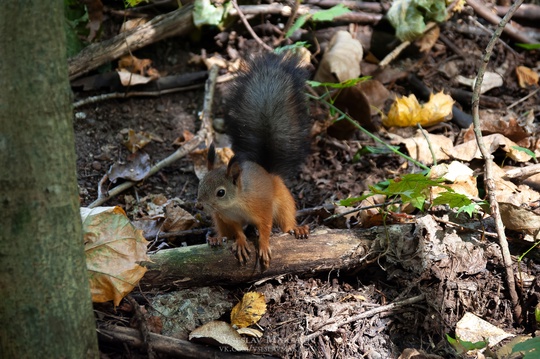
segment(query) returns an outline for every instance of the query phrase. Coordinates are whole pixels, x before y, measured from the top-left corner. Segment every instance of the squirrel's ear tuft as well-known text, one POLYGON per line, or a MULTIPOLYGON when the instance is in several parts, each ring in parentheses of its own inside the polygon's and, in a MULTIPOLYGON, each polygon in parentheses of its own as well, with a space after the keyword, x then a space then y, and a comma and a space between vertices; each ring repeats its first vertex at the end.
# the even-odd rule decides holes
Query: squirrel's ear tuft
POLYGON ((208 171, 210 171, 215 167, 216 155, 215 146, 213 141, 208 149, 207 162, 207 167, 208 171))
POLYGON ((236 185, 241 172, 241 169, 240 164, 236 156, 234 156, 229 162, 227 169, 227 177, 231 178, 234 185, 236 185))

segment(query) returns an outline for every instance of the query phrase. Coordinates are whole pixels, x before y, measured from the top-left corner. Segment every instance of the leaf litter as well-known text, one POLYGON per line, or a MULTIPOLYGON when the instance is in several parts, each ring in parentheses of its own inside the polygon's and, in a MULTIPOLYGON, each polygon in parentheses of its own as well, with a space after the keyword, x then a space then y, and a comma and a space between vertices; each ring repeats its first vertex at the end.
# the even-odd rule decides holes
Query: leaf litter
MULTIPOLYGON (((381 357, 398 357, 408 346, 432 353, 450 353, 445 335, 453 330, 468 310, 510 332, 514 324, 508 302, 501 292, 501 261, 497 246, 481 233, 494 233, 492 221, 488 217, 471 220, 471 216, 436 206, 431 214, 421 217, 413 211, 414 227, 400 226, 401 230, 391 229, 393 241, 379 239, 372 248, 383 255, 370 266, 358 272, 339 271, 325 276, 275 278, 250 289, 265 294, 267 311, 257 324, 265 331, 259 342, 273 354, 285 357, 355 357, 374 351, 381 357), (428 293, 428 299, 420 305, 404 308, 393 314, 375 316, 352 324, 342 324, 349 316, 418 292, 428 293), (313 340, 299 345, 298 336, 318 334, 313 340)), ((79 183, 83 205, 96 198, 96 180, 113 162, 128 158, 127 150, 121 146, 122 129, 131 128, 157 134, 164 142, 151 141, 143 146, 154 163, 172 151, 174 140, 185 130, 195 133, 198 126, 196 119, 203 91, 162 96, 158 98, 132 98, 83 109, 89 115, 76 122, 79 183)), ((301 208, 308 208, 362 194, 372 184, 410 172, 410 164, 381 148, 376 152, 359 154, 374 143, 362 135, 353 134, 352 140, 345 142, 326 137, 324 129, 316 134, 306 166, 290 186, 301 208)), ((536 191, 518 181, 504 178, 505 170, 533 162, 531 155, 517 148, 521 146, 538 153, 532 134, 536 133, 535 100, 533 96, 511 111, 505 110, 490 116, 497 109, 482 109, 483 131, 494 136, 490 147, 501 168, 497 183, 501 194, 512 206, 502 203, 503 219, 517 225, 512 240, 514 254, 525 251, 520 240, 525 232, 535 234, 535 226, 520 225, 518 219, 534 224, 536 191), (523 214, 514 211, 526 203, 533 206, 523 214)), ((449 186, 464 186, 463 193, 474 198, 474 180, 482 178, 474 140, 464 149, 458 147, 471 138, 471 129, 459 129, 450 121, 426 129, 427 137, 413 127, 388 132, 398 146, 413 138, 419 145, 407 144, 407 153, 426 164, 431 160, 429 145, 435 146, 437 161, 459 160, 469 171, 453 168, 449 186)), ((147 195, 163 195, 166 199, 178 197, 180 208, 200 216, 189 202, 195 198, 197 183, 191 160, 185 159, 145 181, 131 193, 113 200, 124 206, 131 202, 130 220, 148 218, 148 208, 139 211, 147 195)), ((516 63, 501 44, 495 48, 493 71, 505 67, 504 86, 487 89, 485 95, 497 97, 509 105, 529 94, 529 86, 535 86, 534 64, 528 59, 523 63, 516 63), (534 73, 518 67, 524 65, 534 73)), ((456 73, 452 79, 438 70, 438 65, 451 59, 451 51, 437 40, 422 48, 429 60, 420 67, 409 67, 406 71, 417 71, 430 86, 438 91, 447 89, 448 83, 459 83, 456 73)), ((369 62, 362 61, 361 75, 372 76, 392 94, 378 105, 381 111, 368 111, 372 121, 380 127, 381 112, 388 113, 394 97, 411 95, 402 71, 391 66, 378 75, 374 73, 369 62)), ((466 57, 478 59, 488 35, 478 35, 473 41, 457 31, 441 27, 443 36, 454 35, 466 57)), ((241 41, 232 37, 226 39, 223 49, 249 52, 256 46, 240 34, 241 41)), ((328 226, 356 226, 361 212, 347 214, 347 221, 325 221, 328 226)), ((175 69, 173 64, 147 53, 138 58, 151 58, 158 71, 175 69)), ((469 80, 475 77, 475 67, 464 62, 458 73, 469 80)), ((311 116, 320 122, 326 118, 326 110, 312 103, 311 116)), ((231 307, 235 301, 231 297, 242 297, 249 288, 229 288, 234 295, 224 299, 231 307)), ((524 284, 523 291, 528 298, 536 298, 536 286, 524 284)), ((528 272, 534 275, 538 270, 536 260, 525 258, 528 272)), ((209 309, 211 303, 192 308, 184 298, 177 305, 192 310, 209 309)), ((210 323, 229 311, 223 307, 219 313, 198 320, 210 323)), ((180 62, 188 57, 185 47, 174 54, 180 62)), ((360 41, 364 49, 377 50, 375 45, 360 41)), ((184 65, 181 71, 191 71, 195 68, 184 65)), ((210 289, 209 296, 223 289, 210 289)), ((409 66, 406 56, 400 66, 409 66)), ((371 26, 359 26, 360 32, 371 26)), ((458 103, 467 112, 467 104, 458 103)), ((217 107, 216 117, 223 115, 217 107)), ((167 246, 175 245, 170 241, 164 241, 167 246)), ((120 312, 128 318, 132 313, 120 312)))

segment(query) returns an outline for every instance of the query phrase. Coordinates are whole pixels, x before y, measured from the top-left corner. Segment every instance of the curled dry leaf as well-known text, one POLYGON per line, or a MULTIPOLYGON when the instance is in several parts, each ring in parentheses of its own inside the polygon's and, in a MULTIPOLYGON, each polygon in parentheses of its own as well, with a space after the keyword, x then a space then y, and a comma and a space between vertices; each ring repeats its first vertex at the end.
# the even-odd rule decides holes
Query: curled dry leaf
POLYGON ((495 345, 506 338, 514 336, 480 318, 469 312, 466 312, 462 319, 460 319, 456 325, 456 335, 462 340, 474 343, 486 340, 488 341, 490 346, 495 345))
POLYGON ((266 311, 266 304, 264 295, 257 292, 249 292, 244 295, 242 300, 231 310, 231 322, 234 327, 241 328, 247 327, 258 322, 262 316, 266 311))
POLYGON ((527 88, 534 85, 538 85, 539 80, 539 76, 538 73, 531 69, 525 66, 518 66, 516 69, 516 74, 518 79, 519 85, 522 88, 527 88))
POLYGON ((115 162, 111 167, 108 172, 109 179, 113 184, 119 178, 126 179, 132 181, 137 182, 145 178, 151 168, 150 161, 150 157, 146 152, 140 151, 134 154, 130 155, 128 159, 125 163, 121 163, 115 162))
POLYGON ((522 231, 527 234, 536 235, 540 229, 540 216, 534 212, 515 204, 504 202, 499 202, 501 218, 506 228, 517 231, 522 231))
MULTIPOLYGON (((485 72, 480 91, 481 94, 483 94, 490 90, 494 88, 501 87, 504 82, 502 76, 497 73, 493 72, 485 72)), ((475 85, 476 79, 472 79, 466 78, 460 75, 456 77, 457 82, 463 85, 470 86, 473 90, 475 85)))
MULTIPOLYGON (((525 152, 518 149, 516 143, 502 135, 498 134, 484 136, 483 140, 490 153, 496 152, 495 151, 500 148, 507 153, 508 157, 518 162, 526 162, 530 160, 531 156, 525 152)), ((475 158, 480 160, 482 156, 477 144, 476 140, 470 140, 454 147, 449 153, 453 158, 464 161, 469 161, 475 158)))
POLYGON ((126 148, 132 153, 134 153, 143 148, 149 143, 150 143, 152 139, 152 135, 144 131, 136 132, 132 129, 128 129, 128 135, 127 140, 123 143, 126 148))
POLYGON ((120 33, 131 30, 146 23, 147 21, 147 19, 143 18, 133 18, 135 19, 130 19, 124 22, 121 27, 120 32, 120 33))
POLYGON ((147 83, 155 79, 160 77, 159 71, 152 67, 152 61, 149 59, 140 59, 131 55, 125 55, 119 59, 117 71, 120 77, 121 82, 123 86, 130 86, 147 83))
MULTIPOLYGON (((334 105, 353 119, 358 124, 370 131, 375 131, 376 127, 371 120, 371 114, 370 105, 366 97, 363 93, 358 83, 356 86, 345 88, 338 92, 336 92, 338 98, 335 98, 334 105)), ((357 128, 355 125, 346 119, 341 119, 341 120, 334 122, 328 127, 327 132, 330 136, 334 137, 340 140, 350 139, 354 135, 357 128)))
POLYGON ((211 321, 192 331, 189 335, 189 340, 192 341, 202 342, 207 344, 219 346, 220 345, 228 345, 237 351, 249 351, 249 348, 246 343, 237 331, 228 323, 221 321, 211 321))
POLYGON ((197 222, 195 218, 188 212, 179 206, 173 201, 170 201, 165 207, 166 218, 165 219, 162 230, 165 232, 181 231, 191 229, 197 222))
POLYGON ((85 208, 81 208, 81 214, 83 221, 83 231, 87 266, 93 302, 104 302, 114 300, 114 305, 118 305, 123 297, 130 293, 145 273, 147 269, 139 264, 143 262, 149 262, 150 260, 146 253, 148 243, 142 235, 142 231, 138 230, 131 224, 123 210, 119 207, 105 207, 92 210, 85 208))
MULTIPOLYGON (((477 180, 472 169, 460 162, 456 161, 453 161, 449 164, 444 164, 433 166, 430 172, 430 179, 443 178, 450 183, 445 183, 445 185, 453 189, 457 193, 463 194, 470 198, 478 198, 478 193, 477 180)), ((444 188, 435 186, 430 189, 434 197, 440 193, 447 190, 444 188)))
POLYGON ((415 41, 416 44, 419 48, 421 52, 428 53, 432 48, 435 44, 439 38, 440 33, 440 29, 437 25, 435 27, 427 32, 420 38, 415 41))
POLYGON ((427 165, 431 165, 433 162, 433 153, 437 161, 440 161, 449 159, 447 152, 453 148, 453 143, 452 139, 447 137, 448 136, 431 134, 426 131, 416 131, 415 137, 404 138, 395 134, 390 134, 393 143, 400 144, 404 144, 410 156, 415 159, 427 165))
POLYGON ((341 82, 359 77, 361 73, 360 65, 363 55, 362 45, 357 39, 353 39, 350 33, 346 31, 338 31, 332 38, 317 70, 314 80, 321 82, 341 82))
POLYGON ((392 105, 387 116, 383 121, 383 125, 387 127, 404 127, 415 126, 419 124, 426 127, 451 119, 452 109, 454 102, 451 96, 447 95, 442 92, 435 94, 431 94, 429 101, 423 105, 420 105, 414 93, 409 96, 396 99, 392 105))

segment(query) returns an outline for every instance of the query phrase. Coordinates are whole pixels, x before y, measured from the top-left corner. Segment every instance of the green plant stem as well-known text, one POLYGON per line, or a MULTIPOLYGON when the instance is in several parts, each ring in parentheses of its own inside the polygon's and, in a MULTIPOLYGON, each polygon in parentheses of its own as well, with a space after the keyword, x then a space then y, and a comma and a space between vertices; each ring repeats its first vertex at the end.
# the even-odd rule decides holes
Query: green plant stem
POLYGON ((383 145, 394 153, 404 158, 424 170, 430 171, 428 167, 409 156, 405 154, 394 148, 381 139, 365 129, 355 121, 349 116, 334 105, 329 102, 321 97, 316 96, 309 94, 306 95, 310 98, 319 101, 325 104, 345 118, 346 120, 350 122, 361 131, 370 137, 376 142, 383 145))

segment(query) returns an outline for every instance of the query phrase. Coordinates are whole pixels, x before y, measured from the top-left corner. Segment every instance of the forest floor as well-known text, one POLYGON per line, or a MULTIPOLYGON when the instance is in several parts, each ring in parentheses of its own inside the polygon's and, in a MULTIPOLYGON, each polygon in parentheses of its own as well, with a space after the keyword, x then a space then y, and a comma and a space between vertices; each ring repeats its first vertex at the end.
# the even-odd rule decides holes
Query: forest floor
MULTIPOLYGON (((461 356, 447 339, 447 335, 474 342, 487 338, 535 334, 534 309, 540 304, 538 279, 540 270, 538 248, 517 261, 534 243, 524 235, 537 232, 517 225, 507 232, 521 311, 518 318, 509 293, 505 268, 492 217, 481 210, 472 217, 445 206, 434 206, 424 212, 409 208, 391 209, 384 225, 376 213, 359 208, 339 206, 337 201, 362 195, 370 186, 422 170, 379 145, 362 132, 346 130, 348 136, 331 137, 327 130, 331 122, 327 106, 312 99, 309 110, 314 124, 310 155, 289 188, 304 215, 298 219, 313 231, 363 228, 378 225, 386 240, 371 238, 373 243, 363 264, 320 271, 307 264, 304 273, 290 273, 284 265, 281 275, 233 284, 164 287, 138 288, 116 308, 110 302, 95 304, 99 328, 115 325, 140 329, 142 319, 151 332, 185 340, 194 329, 212 320, 229 321, 230 310, 246 292, 253 291, 265 294, 267 309, 255 328, 264 333, 261 338, 243 336, 254 355, 288 358, 449 358, 461 356), (480 324, 462 324, 472 314, 488 322, 501 332, 495 336, 481 331, 468 338, 458 328, 469 325, 474 333, 480 324)), ((251 28, 272 48, 304 40, 310 47, 313 76, 331 39, 337 31, 347 31, 362 44, 361 74, 377 81, 376 89, 364 89, 365 96, 381 110, 360 114, 362 124, 385 141, 422 162, 422 146, 407 144, 423 141, 417 127, 388 128, 380 124, 397 97, 415 93, 423 100, 414 78, 420 79, 430 90, 450 94, 469 120, 472 89, 460 78, 475 79, 486 47, 496 27, 468 5, 440 24, 430 41, 414 42, 382 69, 377 63, 399 44, 392 27, 385 21, 347 19, 316 23, 310 22, 287 39, 280 35, 289 17, 262 12, 249 16, 251 28)), ((74 121, 81 206, 89 206, 100 195, 123 181, 122 175, 112 184, 111 166, 139 161, 136 167, 142 171, 172 154, 200 130, 205 91, 205 74, 186 90, 163 94, 156 90, 151 95, 103 100, 76 107, 74 121), (131 130, 143 137, 131 140, 149 156, 147 164, 125 146, 131 130)), ((540 66, 539 50, 526 50, 516 46, 517 39, 504 33, 494 48, 487 70, 498 75, 503 82, 487 91, 479 102, 484 135, 499 134, 513 142, 492 143, 491 150, 500 171, 530 167, 536 160, 509 154, 512 144, 540 153, 537 130, 540 101, 537 91, 540 66), (521 87, 515 68, 526 67, 533 81, 521 87)), ((218 56, 229 68, 220 69, 212 117, 222 120, 223 94, 227 87, 227 76, 238 59, 263 50, 236 17, 222 29, 206 26, 187 35, 168 38, 132 52, 138 59, 150 59, 160 78, 191 73, 205 73, 218 56)), ((167 216, 155 208, 171 202, 193 216, 183 235, 164 238, 144 232, 152 251, 206 244, 206 232, 193 229, 211 227, 209 216, 195 207, 200 159, 189 154, 101 205, 120 205, 133 223, 167 216)), ((461 157, 456 147, 474 139, 470 126, 453 120, 425 127, 435 146, 443 148, 436 138, 450 139, 453 155, 438 160, 449 165, 456 158, 472 171, 466 183, 478 189, 476 199, 486 199, 483 161, 480 156, 461 157)), ((103 80, 121 66, 116 61, 72 80, 76 101, 110 92, 136 91, 137 87, 119 90, 118 82, 103 80)), ((511 188, 502 202, 533 210, 538 206, 540 183, 533 177, 516 177, 503 183, 511 188)), ((117 34, 125 18, 165 13, 172 8, 153 4, 127 11, 105 6, 100 42, 117 34)), ((125 358, 166 357, 181 357, 173 351, 128 346, 128 341, 100 339, 103 358, 125 358)), ((538 43, 540 38, 539 20, 517 17, 514 25, 538 43)), ((354 14, 382 15, 390 4, 358 2, 354 14)), ((215 346, 215 352, 184 352, 185 357, 226 357, 224 344, 215 346)), ((492 357, 511 357, 497 350, 510 340, 491 346, 492 357)), ((238 266, 236 271, 252 271, 252 262, 245 267, 238 266)), ((285 248, 295 246, 296 240, 287 238, 285 248)), ((226 261, 235 262, 234 256, 226 252, 226 261)), ((303 5, 318 9, 312 0, 303 5)), ((352 111, 355 98, 345 108, 352 111)), ((492 4, 481 5, 491 13, 492 4)), ((488 354, 469 353, 470 358, 488 354)))

